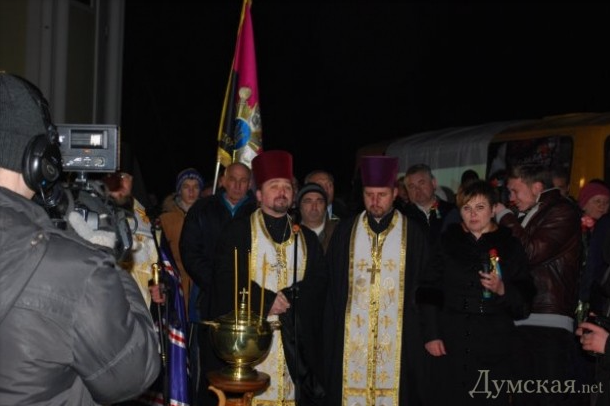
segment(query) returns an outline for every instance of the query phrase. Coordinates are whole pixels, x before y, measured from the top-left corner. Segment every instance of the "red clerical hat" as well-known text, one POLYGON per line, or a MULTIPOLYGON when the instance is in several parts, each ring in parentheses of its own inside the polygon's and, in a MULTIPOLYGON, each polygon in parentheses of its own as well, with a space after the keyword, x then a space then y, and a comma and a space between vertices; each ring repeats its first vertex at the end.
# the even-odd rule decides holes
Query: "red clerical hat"
POLYGON ((361 168, 362 182, 363 186, 376 187, 394 187, 396 181, 398 170, 398 157, 380 156, 363 156, 361 162, 361 168))
POLYGON ((263 183, 270 179, 283 178, 292 181, 293 175, 293 162, 292 155, 286 151, 278 150, 272 150, 263 152, 255 157, 252 161, 252 170, 257 187, 262 187, 263 183))

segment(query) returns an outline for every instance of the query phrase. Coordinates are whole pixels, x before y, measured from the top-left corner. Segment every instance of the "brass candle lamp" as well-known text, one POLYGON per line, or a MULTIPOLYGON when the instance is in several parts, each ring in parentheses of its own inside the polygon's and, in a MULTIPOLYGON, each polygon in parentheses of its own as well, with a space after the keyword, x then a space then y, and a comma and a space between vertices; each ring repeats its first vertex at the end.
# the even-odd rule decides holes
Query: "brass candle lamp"
POLYGON ((210 326, 210 333, 212 345, 217 355, 228 364, 219 372, 224 376, 236 381, 256 379, 257 373, 253 366, 263 361, 268 354, 272 343, 273 330, 279 328, 279 322, 269 322, 253 312, 248 312, 245 296, 249 293, 245 289, 241 292, 242 298, 236 315, 234 311, 220 317, 214 321, 203 321, 203 323, 210 326))

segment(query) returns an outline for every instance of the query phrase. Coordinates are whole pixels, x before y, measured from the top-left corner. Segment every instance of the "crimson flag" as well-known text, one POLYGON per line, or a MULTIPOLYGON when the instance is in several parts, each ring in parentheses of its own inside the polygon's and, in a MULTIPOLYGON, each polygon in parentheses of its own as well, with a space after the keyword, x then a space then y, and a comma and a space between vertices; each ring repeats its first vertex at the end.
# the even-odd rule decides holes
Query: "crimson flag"
POLYGON ((234 162, 241 162, 250 167, 251 160, 262 151, 262 129, 260 112, 254 39, 251 12, 251 0, 244 0, 238 31, 235 52, 226 92, 219 128, 217 161, 225 167, 234 162))

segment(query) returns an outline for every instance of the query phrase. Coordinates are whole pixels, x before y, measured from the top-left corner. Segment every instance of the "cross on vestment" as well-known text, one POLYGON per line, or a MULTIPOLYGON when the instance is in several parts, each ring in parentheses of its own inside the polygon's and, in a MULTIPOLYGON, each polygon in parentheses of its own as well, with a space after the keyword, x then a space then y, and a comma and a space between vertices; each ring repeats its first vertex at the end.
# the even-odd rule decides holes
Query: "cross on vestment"
POLYGON ((373 262, 373 266, 369 268, 367 268, 367 272, 371 272, 371 276, 370 283, 373 284, 375 283, 375 274, 381 272, 381 269, 376 262, 376 261, 373 262))
POLYGON ((381 273, 381 267, 380 265, 381 261, 381 256, 379 240, 379 236, 375 235, 371 240, 371 254, 373 267, 367 268, 367 272, 371 272, 371 278, 370 283, 373 284, 375 283, 375 273, 381 273))

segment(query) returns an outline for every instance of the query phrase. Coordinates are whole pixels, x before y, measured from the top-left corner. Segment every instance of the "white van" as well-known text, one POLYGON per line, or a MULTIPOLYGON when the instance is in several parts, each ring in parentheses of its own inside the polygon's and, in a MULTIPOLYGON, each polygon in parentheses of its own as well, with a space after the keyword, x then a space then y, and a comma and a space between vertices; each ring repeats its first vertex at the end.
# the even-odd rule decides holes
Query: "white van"
POLYGON ((379 150, 385 147, 385 155, 399 157, 399 172, 404 173, 412 164, 423 163, 430 165, 439 184, 456 191, 459 185, 462 173, 467 169, 473 169, 483 178, 489 179, 495 172, 502 170, 513 164, 535 163, 544 164, 554 168, 561 168, 570 174, 570 191, 573 196, 577 196, 580 189, 585 183, 594 178, 610 180, 610 171, 607 164, 609 159, 610 113, 576 113, 531 120, 520 120, 488 123, 474 126, 448 128, 418 133, 384 143, 378 143, 363 147, 359 150, 357 159, 375 149, 379 150))

